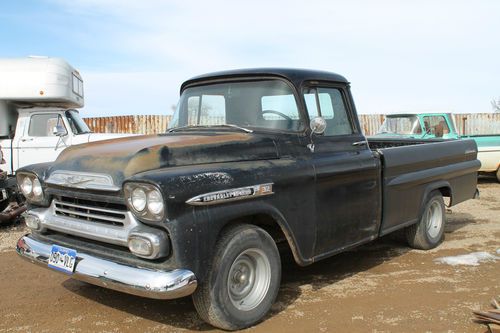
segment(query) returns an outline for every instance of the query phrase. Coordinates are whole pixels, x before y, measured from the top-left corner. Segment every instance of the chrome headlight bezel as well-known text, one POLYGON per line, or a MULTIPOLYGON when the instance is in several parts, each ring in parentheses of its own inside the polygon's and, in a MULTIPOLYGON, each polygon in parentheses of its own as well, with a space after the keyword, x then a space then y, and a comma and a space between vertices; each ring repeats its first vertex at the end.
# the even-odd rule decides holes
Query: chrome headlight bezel
POLYGON ((18 186, 21 192, 30 203, 34 203, 43 204, 45 201, 45 195, 42 183, 36 174, 27 172, 18 172, 16 176, 18 186), (29 191, 27 190, 25 185, 28 181, 31 183, 29 191))
POLYGON ((123 186, 124 195, 126 204, 129 209, 138 219, 150 222, 160 222, 166 217, 166 210, 164 198, 162 191, 154 184, 142 182, 126 182, 123 186), (136 195, 141 190, 145 192, 146 201, 144 207, 140 210, 141 207, 137 208, 133 202, 133 195, 135 190, 136 195), (150 209, 150 201, 152 201, 151 197, 155 197, 155 203, 156 205, 160 204, 161 209, 156 209, 156 212, 150 209), (154 195, 150 194, 154 193, 154 195))

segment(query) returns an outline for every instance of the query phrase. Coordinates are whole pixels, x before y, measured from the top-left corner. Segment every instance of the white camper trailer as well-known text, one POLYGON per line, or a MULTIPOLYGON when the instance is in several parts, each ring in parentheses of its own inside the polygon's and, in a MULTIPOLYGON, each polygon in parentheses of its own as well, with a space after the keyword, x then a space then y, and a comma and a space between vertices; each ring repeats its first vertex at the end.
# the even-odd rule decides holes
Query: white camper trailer
POLYGON ((122 134, 96 134, 91 132, 76 109, 84 106, 84 96, 83 81, 78 71, 62 59, 45 57, 30 57, 17 59, 0 59, 0 146, 6 163, 0 165, 0 169, 12 174, 20 167, 31 164, 54 161, 63 149, 71 145, 126 136, 122 134))
POLYGON ((84 106, 84 96, 83 81, 78 71, 62 59, 45 57, 30 57, 14 59, 0 59, 0 223, 9 220, 23 212, 24 207, 21 203, 14 176, 16 169, 30 164, 54 161, 63 149, 69 146, 94 141, 123 137, 123 134, 96 134, 91 132, 76 109, 84 106))

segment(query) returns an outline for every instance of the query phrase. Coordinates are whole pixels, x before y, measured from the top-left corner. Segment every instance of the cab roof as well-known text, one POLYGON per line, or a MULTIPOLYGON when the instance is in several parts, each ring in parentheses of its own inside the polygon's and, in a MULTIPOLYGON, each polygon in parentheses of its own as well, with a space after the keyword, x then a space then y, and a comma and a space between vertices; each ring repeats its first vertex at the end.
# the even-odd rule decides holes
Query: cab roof
POLYGON ((184 82, 181 86, 180 93, 188 86, 207 81, 225 79, 229 79, 251 77, 263 77, 276 76, 288 80, 298 87, 305 81, 326 81, 343 83, 347 84, 349 83, 346 78, 338 74, 331 72, 305 69, 283 68, 253 68, 249 69, 238 69, 211 73, 200 75, 192 78, 184 82))

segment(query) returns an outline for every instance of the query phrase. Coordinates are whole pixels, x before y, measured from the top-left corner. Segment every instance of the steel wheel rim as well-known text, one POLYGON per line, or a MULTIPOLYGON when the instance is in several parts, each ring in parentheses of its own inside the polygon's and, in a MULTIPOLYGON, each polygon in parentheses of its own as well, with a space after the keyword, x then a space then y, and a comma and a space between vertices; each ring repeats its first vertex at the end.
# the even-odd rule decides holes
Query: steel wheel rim
POLYGON ((229 298, 231 302, 238 310, 245 311, 249 311, 257 307, 262 301, 267 294, 271 280, 271 268, 269 260, 266 254, 261 249, 252 248, 244 251, 235 259, 229 271, 227 286, 229 298))
POLYGON ((426 219, 427 231, 428 235, 432 238, 436 238, 439 234, 441 230, 443 222, 442 212, 442 208, 438 201, 433 201, 426 213, 426 219))

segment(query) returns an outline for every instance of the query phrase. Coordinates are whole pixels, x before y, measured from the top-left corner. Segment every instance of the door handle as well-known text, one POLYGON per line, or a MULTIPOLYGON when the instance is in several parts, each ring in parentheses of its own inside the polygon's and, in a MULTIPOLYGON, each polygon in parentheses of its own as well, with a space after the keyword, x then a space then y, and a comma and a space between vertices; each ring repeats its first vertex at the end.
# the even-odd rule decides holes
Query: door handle
POLYGON ((33 141, 33 138, 24 138, 20 140, 23 142, 32 141, 33 141))
POLYGON ((352 143, 352 146, 358 146, 367 145, 367 142, 365 141, 360 141, 352 143))

